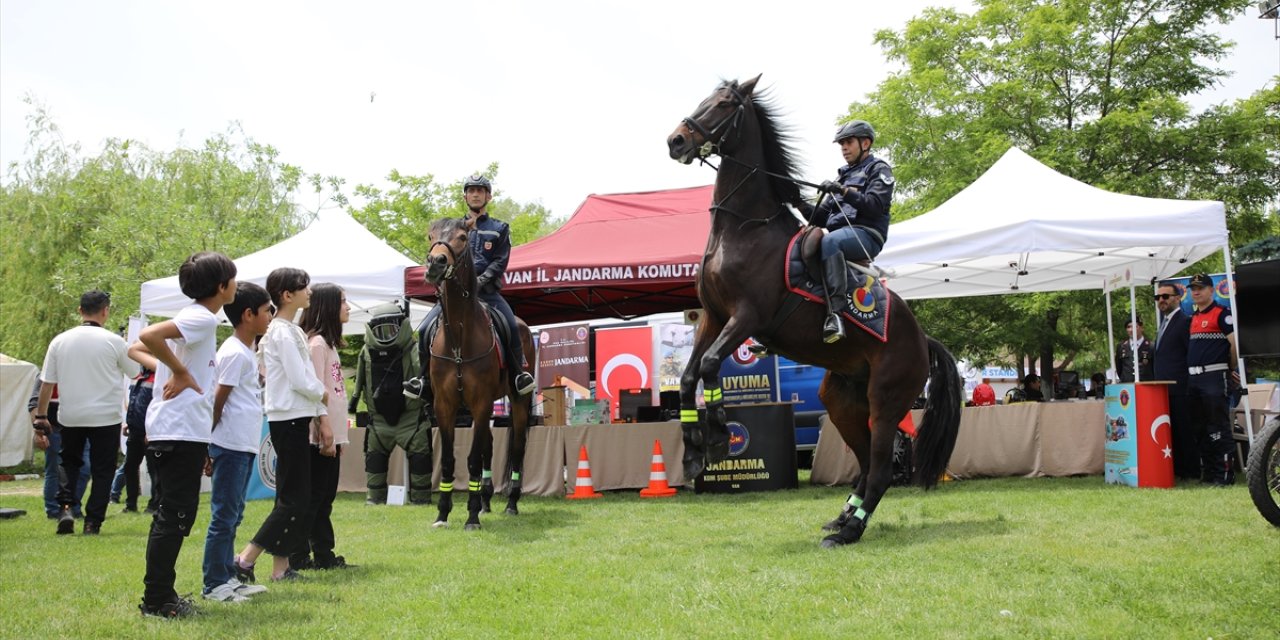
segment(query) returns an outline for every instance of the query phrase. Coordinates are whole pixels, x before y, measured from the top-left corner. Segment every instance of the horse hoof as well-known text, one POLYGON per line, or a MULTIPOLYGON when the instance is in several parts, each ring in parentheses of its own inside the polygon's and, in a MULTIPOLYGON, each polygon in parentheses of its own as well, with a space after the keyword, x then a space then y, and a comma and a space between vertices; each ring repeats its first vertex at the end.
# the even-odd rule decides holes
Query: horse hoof
POLYGON ((447 527, 449 523, 443 520, 438 520, 432 524, 432 528, 443 528, 447 527))
POLYGON ((481 529, 480 523, 468 523, 464 525, 464 531, 475 531, 481 529))
POLYGON ((517 507, 508 507, 504 510, 505 515, 511 516, 515 516, 519 514, 517 507))
POLYGON ((825 537, 822 541, 821 546, 828 549, 839 547, 855 543, 858 540, 849 540, 843 537, 841 534, 837 533, 825 537))

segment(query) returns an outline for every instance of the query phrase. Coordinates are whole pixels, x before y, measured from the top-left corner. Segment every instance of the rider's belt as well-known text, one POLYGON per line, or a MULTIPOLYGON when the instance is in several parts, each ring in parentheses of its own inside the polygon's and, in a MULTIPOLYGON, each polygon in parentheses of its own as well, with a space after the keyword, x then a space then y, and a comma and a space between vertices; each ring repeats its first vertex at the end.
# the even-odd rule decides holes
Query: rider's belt
POLYGON ((1188 374, 1193 375, 1221 371, 1226 371, 1230 369, 1229 364, 1219 363, 1203 366, 1192 366, 1188 367, 1188 374))

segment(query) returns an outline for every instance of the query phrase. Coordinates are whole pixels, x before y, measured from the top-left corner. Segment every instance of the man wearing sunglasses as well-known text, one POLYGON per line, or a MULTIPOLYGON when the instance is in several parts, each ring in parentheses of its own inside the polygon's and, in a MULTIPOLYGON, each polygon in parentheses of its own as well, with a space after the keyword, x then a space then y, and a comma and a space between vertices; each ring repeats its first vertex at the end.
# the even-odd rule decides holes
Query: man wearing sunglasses
POLYGON ((1181 289, 1170 282, 1157 285, 1155 299, 1159 312, 1159 320, 1154 355, 1154 379, 1175 382, 1168 389, 1174 472, 1177 479, 1196 479, 1200 477, 1199 443, 1189 419, 1187 399, 1188 374, 1187 355, 1189 339, 1190 317, 1181 310, 1181 289))

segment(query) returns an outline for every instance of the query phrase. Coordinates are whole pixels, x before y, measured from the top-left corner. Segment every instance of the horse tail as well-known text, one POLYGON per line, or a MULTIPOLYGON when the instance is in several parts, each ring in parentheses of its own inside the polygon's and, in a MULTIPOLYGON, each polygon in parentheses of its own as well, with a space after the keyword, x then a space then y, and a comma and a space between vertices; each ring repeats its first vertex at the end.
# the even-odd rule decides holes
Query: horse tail
POLYGON ((933 488, 946 468, 953 451, 959 429, 963 399, 963 386, 953 355, 937 340, 927 336, 930 358, 930 380, 927 390, 927 402, 915 443, 915 466, 913 483, 926 489, 933 488))

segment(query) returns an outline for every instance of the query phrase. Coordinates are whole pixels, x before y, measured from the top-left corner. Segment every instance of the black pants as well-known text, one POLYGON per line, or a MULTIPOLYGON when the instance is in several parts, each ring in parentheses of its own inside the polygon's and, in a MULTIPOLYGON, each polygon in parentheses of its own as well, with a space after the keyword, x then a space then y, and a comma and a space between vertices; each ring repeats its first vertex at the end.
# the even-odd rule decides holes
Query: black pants
POLYGON ((1202 480, 1209 482, 1230 483, 1234 481, 1233 459, 1235 447, 1231 430, 1227 392, 1227 371, 1220 371, 1189 376, 1188 395, 1191 422, 1194 432, 1199 440, 1199 446, 1202 480))
POLYGON ((1200 479, 1200 445, 1195 426, 1192 424, 1189 413, 1189 401, 1185 393, 1174 393, 1171 387, 1169 398, 1169 411, 1171 422, 1171 442, 1173 450, 1173 464, 1175 476, 1181 479, 1200 479))
POLYGON ((296 550, 290 555, 290 565, 296 567, 304 566, 310 558, 315 565, 323 567, 331 564, 335 558, 333 551, 335 544, 335 535, 331 519, 332 507, 337 493, 340 465, 340 456, 330 457, 321 455, 319 446, 312 445, 310 449, 310 475, 311 487, 307 513, 303 529, 307 533, 296 550))
POLYGON ((76 504, 75 489, 72 479, 78 480, 83 463, 84 447, 89 444, 91 479, 89 496, 84 509, 86 523, 101 523, 105 520, 110 491, 119 450, 120 424, 106 426, 86 427, 69 427, 64 425, 61 432, 61 456, 60 461, 63 471, 61 475, 57 499, 62 507, 69 508, 76 504))
POLYGON ((196 518, 200 497, 201 478, 208 448, 205 443, 178 441, 157 441, 149 444, 146 454, 149 468, 153 470, 159 482, 158 510, 152 521, 146 549, 146 572, 144 578, 144 604, 154 607, 178 598, 174 586, 176 578, 176 562, 185 538, 189 535, 196 518))
POLYGON ((274 556, 290 556, 306 538, 305 520, 310 500, 311 457, 308 439, 311 417, 285 421, 269 421, 269 432, 277 458, 276 467, 276 498, 274 507, 256 534, 251 541, 274 556))

